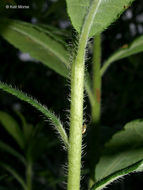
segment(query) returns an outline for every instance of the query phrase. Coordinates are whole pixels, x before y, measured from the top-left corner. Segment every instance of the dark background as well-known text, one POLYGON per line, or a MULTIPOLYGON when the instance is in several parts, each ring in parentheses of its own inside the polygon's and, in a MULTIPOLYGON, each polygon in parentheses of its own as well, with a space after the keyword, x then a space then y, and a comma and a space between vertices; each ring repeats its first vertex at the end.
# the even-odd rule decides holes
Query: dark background
MULTIPOLYGON (((68 120, 69 100, 68 102, 69 92, 69 88, 68 81, 52 71, 42 64, 28 60, 24 61, 20 58, 21 52, 6 41, 0 37, 0 80, 13 85, 25 92, 37 98, 41 103, 46 105, 60 116, 65 125, 68 120)), ((102 97, 102 115, 101 122, 103 126, 108 126, 112 129, 121 129, 125 123, 139 118, 143 118, 143 91, 142 87, 143 81, 143 53, 138 54, 114 63, 105 74, 103 78, 102 97)), ((16 119, 18 119, 14 111, 19 111, 23 114, 27 121, 35 126, 37 123, 43 126, 41 134, 49 138, 51 142, 56 142, 54 146, 46 149, 40 156, 38 161, 34 163, 34 174, 33 178, 34 190, 38 189, 45 190, 58 190, 66 188, 63 182, 64 169, 63 169, 67 160, 67 156, 60 146, 60 143, 48 123, 44 121, 38 111, 37 111, 27 104, 22 102, 16 98, 1 91, 0 94, 0 109, 9 113, 16 119)), ((66 12, 66 5, 64 0, 53 1, 47 0, 22 0, 20 4, 30 5, 30 10, 7 10, 1 12, 1 14, 11 18, 34 23, 37 22, 54 26, 66 30, 64 37, 68 44, 74 39, 75 33, 70 23, 69 17, 66 12)), ((117 22, 112 24, 102 35, 102 63, 115 51, 122 46, 131 42, 137 37, 143 34, 143 4, 142 0, 136 0, 120 18, 117 22)), ((121 182, 117 182, 109 186, 109 189, 118 190, 140 190, 143 184, 143 175, 141 174, 132 174, 124 178, 121 182)), ((0 190, 2 190, 1 186, 13 189, 20 189, 19 185, 5 170, 1 169, 0 174, 6 173, 6 177, 0 181, 0 190)), ((17 160, 13 158, 1 151, 0 155, 2 160, 6 160, 23 175, 23 169, 21 165, 17 163, 17 160)), ((9 134, 0 126, 0 139, 12 145, 15 149, 19 149, 9 134)), ((86 99, 87 111, 86 116, 88 121, 90 121, 90 108, 87 97, 86 99)), ((83 189, 87 185, 88 177, 85 177, 83 181, 83 189)), ((89 62, 87 66, 90 72, 91 66, 89 62)), ((19 1, 16 1, 18 5, 19 1)))

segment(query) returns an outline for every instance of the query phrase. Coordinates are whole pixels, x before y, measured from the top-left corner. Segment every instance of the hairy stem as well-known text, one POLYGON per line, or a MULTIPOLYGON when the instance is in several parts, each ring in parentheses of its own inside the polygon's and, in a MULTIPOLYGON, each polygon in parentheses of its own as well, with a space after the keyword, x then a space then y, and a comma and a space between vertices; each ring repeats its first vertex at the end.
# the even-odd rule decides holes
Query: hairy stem
POLYGON ((68 171, 68 190, 79 190, 80 188, 80 178, 81 158, 82 139, 82 135, 83 115, 83 101, 84 81, 84 73, 85 51, 87 40, 87 38, 83 33, 79 41, 79 45, 76 59, 75 60, 72 65, 71 82, 71 100, 70 121, 70 132, 69 143, 68 162, 69 166, 68 171))
POLYGON ((85 59, 85 55, 86 47, 90 30, 96 13, 97 12, 99 0, 94 0, 92 3, 88 13, 85 19, 82 30, 80 35, 77 53, 77 55, 74 61, 73 60, 71 75, 71 100, 70 121, 70 133, 69 142, 68 163, 68 190, 79 190, 80 188, 80 179, 81 159, 82 139, 82 135, 83 115, 83 103, 84 83, 84 79, 85 59))

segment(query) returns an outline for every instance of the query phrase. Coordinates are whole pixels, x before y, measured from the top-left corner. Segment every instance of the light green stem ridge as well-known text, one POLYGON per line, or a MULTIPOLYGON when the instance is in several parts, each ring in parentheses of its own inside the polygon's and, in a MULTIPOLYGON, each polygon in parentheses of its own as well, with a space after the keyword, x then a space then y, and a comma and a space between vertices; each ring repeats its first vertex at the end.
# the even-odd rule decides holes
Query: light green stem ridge
POLYGON ((95 36, 94 40, 93 53, 93 92, 95 100, 93 105, 92 106, 92 122, 94 123, 98 123, 100 122, 101 108, 101 77, 100 73, 101 61, 101 36, 100 34, 96 36, 95 36))
POLYGON ((83 105, 84 79, 85 59, 85 55, 86 47, 90 30, 99 6, 100 2, 100 0, 93 0, 93 1, 84 22, 82 30, 80 35, 77 53, 77 55, 74 61, 73 61, 71 73, 71 95, 70 126, 69 149, 68 154, 68 190, 79 190, 80 188, 80 179, 81 159, 82 139, 82 135, 83 115, 83 105))
POLYGON ((27 164, 26 173, 26 178, 27 186, 27 190, 32 190, 32 164, 30 160, 27 164))
POLYGON ((64 129, 62 124, 59 118, 57 117, 56 116, 53 112, 47 109, 47 107, 41 104, 35 99, 22 92, 21 91, 14 88, 4 83, 0 82, 0 89, 2 89, 2 90, 7 92, 15 96, 21 100, 26 102, 33 106, 34 107, 38 110, 45 116, 47 117, 50 122, 55 128, 58 132, 61 138, 61 139, 64 143, 67 148, 68 148, 68 138, 65 130, 64 129))

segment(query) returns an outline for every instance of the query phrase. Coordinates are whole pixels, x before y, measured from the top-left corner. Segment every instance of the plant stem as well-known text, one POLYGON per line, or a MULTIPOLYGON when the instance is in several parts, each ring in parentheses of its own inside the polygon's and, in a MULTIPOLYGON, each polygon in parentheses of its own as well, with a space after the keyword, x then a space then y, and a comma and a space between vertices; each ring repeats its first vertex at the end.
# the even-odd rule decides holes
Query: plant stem
POLYGON ((91 126, 88 136, 89 134, 89 145, 88 143, 89 148, 88 152, 89 160, 90 171, 89 188, 95 183, 96 179, 95 172, 95 168, 99 158, 100 152, 99 142, 100 138, 99 136, 100 134, 100 125, 101 107, 101 77, 100 73, 101 57, 101 36, 100 34, 94 37, 93 52, 93 73, 92 82, 94 101, 92 105, 91 103, 92 121, 91 126))
POLYGON ((72 65, 71 80, 71 107, 70 114, 71 112, 70 119, 70 129, 69 148, 68 161, 69 165, 68 176, 68 190, 79 190, 80 188, 80 179, 81 159, 82 139, 82 135, 83 115, 83 101, 84 81, 84 70, 85 64, 84 66, 85 58, 85 50, 87 42, 88 37, 87 34, 82 33, 79 41, 79 45, 76 59, 75 60, 72 65))
POLYGON ((93 105, 92 108, 92 122, 94 123, 98 123, 100 122, 101 110, 101 76, 100 72, 101 64, 101 36, 100 34, 96 36, 95 36, 94 40, 93 53, 93 92, 95 100, 93 105))
POLYGON ((84 67, 85 51, 86 43, 85 38, 81 37, 80 41, 79 42, 79 46, 77 56, 75 60, 72 65, 71 82, 71 96, 70 125, 70 131, 69 144, 68 161, 69 165, 68 170, 68 190, 79 190, 80 188, 80 178, 81 158, 82 139, 82 135, 83 115, 83 101, 84 81, 84 67))
POLYGON ((27 165, 26 174, 27 190, 32 190, 32 165, 31 161, 28 161, 27 165))
POLYGON ((80 188, 80 179, 81 159, 82 139, 82 135, 83 115, 83 106, 84 78, 85 58, 86 45, 87 45, 88 38, 92 24, 94 20, 95 15, 96 15, 99 4, 99 0, 94 0, 92 3, 84 22, 83 25, 80 36, 79 41, 77 53, 77 55, 74 61, 73 61, 71 73, 71 99, 70 120, 70 135, 69 140, 68 161, 68 190, 79 190, 80 188))

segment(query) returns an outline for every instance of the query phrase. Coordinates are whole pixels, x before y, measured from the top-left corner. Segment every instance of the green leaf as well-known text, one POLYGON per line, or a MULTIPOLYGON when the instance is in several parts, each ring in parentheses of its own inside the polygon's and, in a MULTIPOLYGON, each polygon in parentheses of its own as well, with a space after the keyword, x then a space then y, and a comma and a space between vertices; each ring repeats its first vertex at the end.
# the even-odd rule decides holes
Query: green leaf
POLYGON ((66 47, 67 43, 66 45, 65 38, 67 34, 68 36, 68 31, 60 29, 57 28, 50 25, 44 24, 38 24, 34 25, 35 29, 36 27, 37 29, 38 30, 45 33, 46 34, 52 39, 53 39, 58 42, 58 43, 63 45, 63 47, 66 47))
POLYGON ((7 152, 16 157, 25 164, 26 164, 26 162, 24 158, 20 153, 15 150, 10 146, 1 141, 0 142, 0 149, 1 149, 6 152, 7 152))
POLYGON ((80 33, 86 16, 90 10, 90 8, 93 3, 97 3, 97 8, 96 13, 93 12, 94 15, 95 13, 94 23, 93 21, 92 27, 90 31, 90 37, 97 34, 98 33, 100 33, 104 30, 121 15, 122 12, 130 5, 133 0, 90 0, 66 0, 68 13, 72 22, 72 24, 76 30, 80 33))
POLYGON ((0 166, 1 166, 9 172, 16 180, 20 183, 24 190, 27 190, 27 187, 24 181, 17 172, 8 165, 2 162, 0 162, 0 166))
POLYGON ((124 176, 130 174, 128 173, 137 172, 143 171, 143 160, 140 161, 128 167, 118 171, 110 175, 105 178, 104 178, 93 185, 90 189, 91 190, 101 190, 105 188, 105 187, 113 182, 118 179, 123 177, 124 176))
POLYGON ((25 144, 24 137, 21 130, 20 129, 19 125, 18 124, 15 119, 5 112, 0 111, 0 122, 2 125, 7 131, 16 141, 22 149, 24 148, 25 144))
POLYGON ((26 119, 25 118, 20 112, 16 112, 16 113, 19 117, 21 121, 22 125, 22 129, 24 137, 25 137, 26 143, 30 144, 29 143, 29 140, 31 140, 32 134, 34 131, 36 127, 34 128, 35 127, 31 124, 27 123, 26 119))
POLYGON ((143 120, 135 120, 125 125, 124 130, 122 130, 114 135, 113 136, 111 140, 105 145, 105 149, 97 165, 96 170, 96 179, 99 183, 101 179, 103 181, 110 182, 106 179, 108 179, 111 181, 113 181, 117 178, 130 172, 142 170, 143 150, 143 120))
POLYGON ((126 58, 132 55, 139 53, 143 51, 143 36, 141 36, 139 37, 132 42, 129 46, 126 44, 122 47, 116 52, 107 59, 107 61, 106 61, 101 69, 101 75, 103 75, 111 64, 114 62, 124 58, 126 58))
MULTIPOLYGON (((0 34, 10 43, 22 51, 25 52, 29 53, 32 57, 40 61, 61 75, 65 77, 69 78, 69 71, 71 66, 69 63, 68 53, 65 48, 65 43, 61 36, 63 36, 63 31, 57 30, 51 26, 45 25, 40 24, 36 25, 20 21, 13 20, 9 19, 0 19, 0 34), (54 32, 52 31, 55 30, 54 32)), ((90 94, 89 96, 92 97, 91 90, 88 84, 86 84, 87 89, 90 94)), ((64 36, 66 33, 68 32, 64 32, 64 36)))
POLYGON ((26 102, 33 106, 34 107, 38 110, 45 116, 47 117, 50 122, 52 126, 56 129, 60 136, 62 141, 63 141, 66 147, 68 148, 68 138, 65 130, 60 120, 52 111, 48 110, 46 106, 41 105, 37 100, 18 90, 14 88, 13 88, 10 86, 1 82, 0 83, 0 89, 2 89, 2 90, 7 92, 15 96, 21 100, 26 102))
POLYGON ((20 21, 13 20, 9 19, 3 19, 0 19, 0 33, 6 40, 17 48, 24 52, 25 52, 29 53, 32 57, 40 61, 50 68, 57 72, 58 73, 63 76, 65 76, 69 75, 69 70, 68 54, 64 46, 56 40, 53 38, 53 34, 49 36, 48 32, 44 32, 43 28, 40 28, 40 26, 37 27, 36 25, 20 21))

